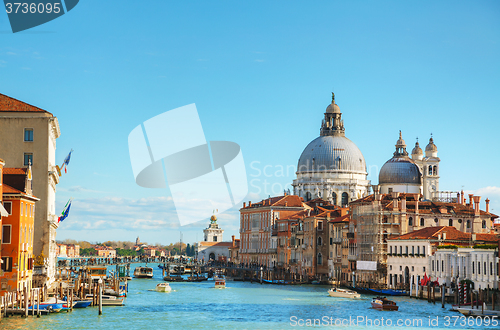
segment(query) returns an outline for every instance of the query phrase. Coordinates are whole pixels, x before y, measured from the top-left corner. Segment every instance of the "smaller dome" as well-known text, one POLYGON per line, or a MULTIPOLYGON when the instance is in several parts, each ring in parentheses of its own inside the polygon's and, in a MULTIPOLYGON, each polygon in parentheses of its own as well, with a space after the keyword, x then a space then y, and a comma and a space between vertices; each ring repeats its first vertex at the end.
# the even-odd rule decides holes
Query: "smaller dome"
POLYGON ((429 141, 429 143, 426 147, 425 151, 437 151, 437 146, 434 144, 432 136, 429 141))
POLYGON ((421 184, 421 172, 419 167, 412 160, 407 157, 394 157, 385 163, 382 167, 379 173, 379 184, 421 184))
POLYGON ((423 151, 422 150, 419 146, 419 144, 420 143, 416 142, 415 146, 412 151, 412 155, 423 155, 423 151))
POLYGON ((329 105, 328 106, 326 109, 326 113, 340 113, 340 109, 338 105, 334 103, 333 103, 329 105))
POLYGON ((399 139, 397 140, 396 147, 404 147, 402 148, 406 147, 405 141, 402 138, 402 134, 400 129, 399 134, 399 139))

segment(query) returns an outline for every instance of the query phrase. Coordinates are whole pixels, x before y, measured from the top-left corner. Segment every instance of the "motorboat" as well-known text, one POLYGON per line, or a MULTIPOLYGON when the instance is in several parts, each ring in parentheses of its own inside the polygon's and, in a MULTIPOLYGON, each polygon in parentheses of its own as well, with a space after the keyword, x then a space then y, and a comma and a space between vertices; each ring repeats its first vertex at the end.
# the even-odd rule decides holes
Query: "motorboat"
POLYGON ((162 282, 157 284, 155 290, 158 292, 171 292, 172 289, 171 288, 169 284, 170 283, 162 282))
POLYGON ((215 279, 215 281, 214 288, 219 289, 224 289, 226 287, 226 283, 224 278, 220 277, 217 279, 215 279))
POLYGON ((398 311, 398 307, 394 301, 389 300, 385 297, 375 297, 377 298, 373 298, 371 302, 372 308, 380 310, 394 311, 398 311))
POLYGON ((140 267, 136 267, 133 274, 135 278, 153 278, 153 268, 151 267, 146 267, 138 266, 140 267))
POLYGON ((352 298, 360 298, 361 296, 360 294, 354 291, 350 290, 333 287, 329 290, 328 291, 329 295, 332 297, 352 298))
MULTIPOLYGON (((102 295, 102 305, 105 306, 122 306, 124 301, 124 298, 119 298, 115 296, 106 295, 102 295)), ((93 295, 91 294, 87 294, 86 296, 86 300, 88 300, 92 301, 93 299, 93 295)))
POLYGON ((92 300, 79 300, 77 301, 76 301, 74 306, 72 307, 75 308, 85 308, 91 305, 92 304, 92 300))
POLYGON ((482 308, 476 308, 468 306, 469 307, 463 307, 457 308, 458 311, 465 316, 482 317, 500 317, 500 311, 496 310, 491 310, 487 309, 486 303, 482 303, 482 308))

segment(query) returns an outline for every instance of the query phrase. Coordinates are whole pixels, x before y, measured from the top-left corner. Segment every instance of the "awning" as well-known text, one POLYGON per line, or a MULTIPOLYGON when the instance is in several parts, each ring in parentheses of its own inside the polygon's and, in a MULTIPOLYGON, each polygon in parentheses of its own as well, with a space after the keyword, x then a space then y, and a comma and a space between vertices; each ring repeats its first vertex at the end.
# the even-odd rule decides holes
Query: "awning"
POLYGON ((9 214, 5 209, 2 203, 0 203, 0 215, 5 217, 9 216, 9 214))

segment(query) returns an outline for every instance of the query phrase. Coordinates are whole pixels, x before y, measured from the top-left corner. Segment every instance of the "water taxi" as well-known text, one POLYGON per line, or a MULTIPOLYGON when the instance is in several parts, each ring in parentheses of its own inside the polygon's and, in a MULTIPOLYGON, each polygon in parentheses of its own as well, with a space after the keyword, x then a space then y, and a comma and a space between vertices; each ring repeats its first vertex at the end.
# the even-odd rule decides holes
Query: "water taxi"
POLYGON ((345 289, 342 289, 334 287, 327 291, 331 297, 354 298, 360 298, 361 296, 360 294, 354 291, 345 289))
POLYGON ((169 284, 164 282, 162 283, 158 283, 156 286, 155 290, 158 292, 171 292, 172 289, 171 288, 169 284))
POLYGON ((133 274, 135 278, 153 278, 153 268, 151 267, 146 267, 138 266, 140 267, 136 267, 133 274))
POLYGON ((372 308, 380 310, 397 311, 398 307, 394 301, 389 300, 385 297, 375 297, 377 298, 373 298, 372 303, 371 301, 372 308))
POLYGON ((224 289, 226 287, 226 283, 224 278, 220 277, 218 277, 215 281, 214 288, 219 289, 224 289))

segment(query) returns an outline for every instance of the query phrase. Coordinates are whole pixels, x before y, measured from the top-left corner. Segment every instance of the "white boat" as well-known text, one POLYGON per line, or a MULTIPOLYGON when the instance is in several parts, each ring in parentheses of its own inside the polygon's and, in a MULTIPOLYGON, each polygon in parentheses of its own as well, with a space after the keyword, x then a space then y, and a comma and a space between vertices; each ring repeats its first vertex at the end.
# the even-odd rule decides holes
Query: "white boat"
POLYGON ((470 316, 489 317, 494 317, 492 316, 499 317, 500 315, 500 311, 496 310, 491 310, 487 309, 487 307, 485 303, 484 302, 482 308, 473 308, 469 306, 466 306, 458 308, 457 309, 460 313, 466 316, 470 316))
POLYGON ((335 287, 328 290, 329 295, 333 297, 352 298, 360 298, 361 296, 360 294, 354 291, 345 289, 335 288, 335 287))
POLYGON ((151 267, 144 267, 138 266, 140 267, 136 267, 134 271, 134 277, 139 278, 152 278, 153 276, 153 268, 151 267))
MULTIPOLYGON (((122 306, 123 304, 124 298, 119 298, 115 296, 106 295, 102 295, 102 305, 105 306, 122 306)), ((93 295, 91 294, 87 294, 86 296, 86 300, 91 300, 93 299, 93 295)))
POLYGON ((171 288, 169 284, 169 283, 164 282, 162 283, 158 283, 156 286, 156 291, 159 292, 171 292, 172 289, 171 288))
POLYGON ((214 288, 219 289, 224 289, 226 286, 225 279, 223 278, 219 278, 215 280, 215 283, 214 288))

